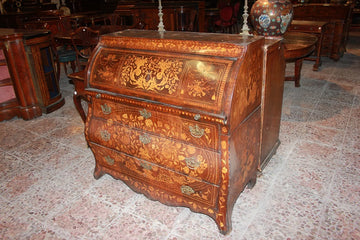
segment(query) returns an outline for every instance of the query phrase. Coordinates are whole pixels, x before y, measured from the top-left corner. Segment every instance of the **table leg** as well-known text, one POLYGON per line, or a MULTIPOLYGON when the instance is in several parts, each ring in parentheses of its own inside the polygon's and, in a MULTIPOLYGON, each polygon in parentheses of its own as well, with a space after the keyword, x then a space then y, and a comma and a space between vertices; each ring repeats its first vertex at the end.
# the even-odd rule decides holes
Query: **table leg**
POLYGON ((318 71, 318 70, 321 65, 321 53, 323 37, 323 33, 322 32, 318 40, 317 45, 316 58, 315 63, 313 67, 313 71, 318 71))
POLYGON ((300 83, 301 71, 303 60, 303 58, 301 58, 295 61, 295 77, 294 79, 295 83, 295 87, 300 87, 300 83))
POLYGON ((295 60, 295 75, 293 76, 289 76, 285 77, 285 81, 295 81, 295 87, 300 87, 301 67, 302 69, 303 58, 302 58, 295 60))

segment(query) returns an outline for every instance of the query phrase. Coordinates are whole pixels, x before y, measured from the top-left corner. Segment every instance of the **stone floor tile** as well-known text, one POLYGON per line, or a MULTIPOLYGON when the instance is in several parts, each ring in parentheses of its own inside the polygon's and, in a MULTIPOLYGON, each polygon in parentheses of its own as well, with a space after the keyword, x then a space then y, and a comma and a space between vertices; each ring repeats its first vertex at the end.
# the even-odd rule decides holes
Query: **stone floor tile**
POLYGON ((285 239, 289 240, 292 239, 313 240, 317 239, 315 236, 300 228, 300 229, 296 226, 284 226, 278 223, 271 222, 264 218, 259 218, 251 224, 247 229, 245 234, 238 240, 251 240, 255 239, 260 240, 281 240, 285 239))
POLYGON ((325 167, 331 169, 335 169, 338 167, 340 159, 341 149, 334 146, 329 146, 307 141, 301 141, 296 144, 296 146, 292 152, 289 157, 289 161, 297 162, 311 165, 319 167, 325 167))
POLYGON ((359 211, 354 211, 354 207, 347 207, 341 204, 330 201, 325 208, 323 216, 323 220, 320 225, 320 228, 318 233, 319 239, 335 239, 339 240, 360 239, 360 215, 359 211))
POLYGON ((329 112, 313 111, 311 115, 308 119, 308 122, 319 125, 320 126, 342 130, 346 129, 346 128, 348 121, 348 116, 346 116, 342 115, 342 112, 329 112))
POLYGON ((140 217, 136 216, 132 214, 124 213, 107 227, 102 236, 102 239, 113 240, 123 239, 130 240, 137 240, 141 239, 154 240, 165 239, 170 233, 170 229, 156 221, 148 221, 140 217))
POLYGON ((203 239, 219 239, 221 236, 215 223, 209 216, 201 214, 192 213, 188 215, 188 217, 181 222, 174 228, 173 233, 182 237, 189 240, 194 240, 199 239, 199 235, 203 239))
MULTIPOLYGON (((255 224, 262 225, 261 222, 265 219, 273 223, 290 228, 296 227, 297 230, 306 233, 306 235, 313 236, 317 234, 319 224, 321 220, 321 215, 324 205, 324 201, 321 196, 303 192, 295 189, 286 188, 282 189, 282 186, 279 184, 278 188, 273 188, 271 194, 268 198, 263 200, 267 203, 262 209, 258 211, 253 222, 255 224)), ((279 230, 278 227, 273 230, 279 230)))
POLYGON ((181 207, 170 207, 160 203, 160 202, 150 200, 143 196, 138 198, 136 202, 132 205, 128 211, 141 217, 149 221, 156 221, 170 229, 173 228, 178 217, 185 209, 181 207))
POLYGON ((360 175, 355 175, 346 173, 346 172, 341 170, 335 173, 332 185, 330 189, 330 199, 334 201, 335 202, 351 206, 355 208, 358 208, 360 200, 360 175))
POLYGON ((337 147, 342 145, 345 134, 345 131, 338 129, 324 127, 316 124, 315 124, 310 123, 305 125, 305 129, 304 140, 305 138, 308 142, 309 141, 323 145, 326 145, 333 146, 337 147))

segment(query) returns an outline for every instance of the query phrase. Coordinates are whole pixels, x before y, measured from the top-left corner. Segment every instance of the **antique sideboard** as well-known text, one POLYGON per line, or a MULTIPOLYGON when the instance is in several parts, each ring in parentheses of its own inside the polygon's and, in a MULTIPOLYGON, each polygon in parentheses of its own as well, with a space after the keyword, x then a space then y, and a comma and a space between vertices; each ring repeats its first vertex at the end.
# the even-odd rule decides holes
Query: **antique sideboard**
POLYGON ((55 57, 50 42, 50 32, 45 30, 25 30, 5 28, 0 28, 0 55, 4 57, 0 62, 0 75, 6 74, 6 79, 0 79, 0 95, 12 93, 8 99, 3 99, 0 103, 0 121, 10 119, 17 116, 27 120, 40 116, 44 113, 49 113, 63 106, 65 102, 60 92, 56 71, 59 69, 56 65, 55 57))
POLYGON ((343 55, 346 50, 346 46, 348 39, 349 32, 351 21, 352 9, 351 5, 345 4, 331 4, 311 3, 309 4, 297 4, 293 5, 294 13, 293 19, 297 20, 320 21, 329 23, 323 34, 322 45, 320 55, 328 57, 334 60, 339 60, 343 55))
MULTIPOLYGON (((85 137, 96 159, 94 177, 99 178, 105 173, 123 181, 132 189, 150 198, 172 206, 185 206, 196 212, 206 214, 215 220, 221 233, 226 234, 231 230, 231 215, 233 206, 239 195, 247 185, 251 187, 255 184, 258 170, 272 156, 278 145, 278 131, 280 123, 284 62, 281 41, 277 39, 265 41, 263 37, 242 37, 238 35, 222 34, 171 32, 160 33, 156 31, 128 30, 102 36, 84 72, 70 75, 77 82, 74 100, 80 96, 88 101, 89 106, 85 120, 85 137), (266 137, 266 132, 271 132, 270 139, 266 137), (270 116, 270 110, 274 112, 275 117, 270 116), (268 127, 262 132, 263 125, 268 127), (266 146, 261 148, 264 140, 266 146), (263 109, 269 106, 269 111, 263 109)), ((80 104, 75 100, 78 110, 85 116, 80 104)))

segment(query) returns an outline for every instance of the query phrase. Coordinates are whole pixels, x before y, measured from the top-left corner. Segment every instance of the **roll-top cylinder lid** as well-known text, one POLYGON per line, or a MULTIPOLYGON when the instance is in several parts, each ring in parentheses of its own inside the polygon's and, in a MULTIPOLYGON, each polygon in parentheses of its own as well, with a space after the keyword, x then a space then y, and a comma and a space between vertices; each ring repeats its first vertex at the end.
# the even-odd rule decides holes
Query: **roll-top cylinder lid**
POLYGON ((223 115, 231 100, 236 83, 240 67, 248 46, 263 37, 243 37, 238 35, 185 32, 168 32, 160 33, 156 31, 138 30, 127 30, 101 36, 99 43, 93 54, 88 66, 86 81, 86 87, 88 91, 102 90, 112 95, 120 95, 147 101, 152 101, 180 108, 189 108, 218 115, 223 115))

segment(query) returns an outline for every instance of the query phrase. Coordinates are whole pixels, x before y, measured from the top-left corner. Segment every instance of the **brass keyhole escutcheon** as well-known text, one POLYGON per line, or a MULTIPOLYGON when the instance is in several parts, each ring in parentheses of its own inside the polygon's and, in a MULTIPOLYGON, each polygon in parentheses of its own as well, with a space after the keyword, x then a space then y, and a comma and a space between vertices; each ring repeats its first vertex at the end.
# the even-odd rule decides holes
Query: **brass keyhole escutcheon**
POLYGON ((194 117, 194 120, 198 121, 199 119, 200 121, 201 115, 200 114, 196 114, 194 117))
POLYGON ((181 187, 181 191, 183 194, 190 195, 196 192, 189 186, 185 185, 184 185, 182 186, 181 187))
POLYGON ((199 167, 201 162, 194 156, 190 157, 185 158, 186 165, 191 169, 195 170, 196 169, 199 167))
POLYGON ((151 170, 152 168, 153 167, 149 164, 144 162, 141 162, 140 164, 143 168, 147 170, 151 170))
POLYGON ((141 135, 139 136, 139 140, 145 145, 150 143, 151 142, 151 138, 146 134, 141 135))
POLYGON ((109 106, 105 103, 106 104, 101 105, 101 109, 104 114, 106 114, 106 115, 111 113, 111 107, 109 106))
POLYGON ((101 132, 100 130, 100 135, 102 140, 107 141, 109 141, 111 136, 111 134, 106 130, 102 130, 101 132))
POLYGON ((114 160, 114 159, 109 156, 105 156, 106 163, 107 162, 109 165, 113 165, 115 161, 114 160))
POLYGON ((190 133, 193 137, 198 138, 202 137, 204 135, 205 131, 205 130, 201 128, 196 124, 195 126, 191 126, 191 124, 189 127, 190 133))

